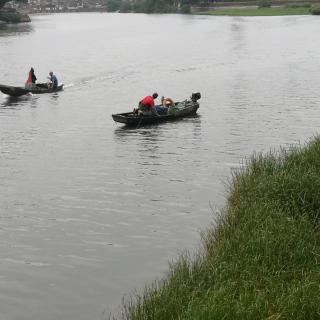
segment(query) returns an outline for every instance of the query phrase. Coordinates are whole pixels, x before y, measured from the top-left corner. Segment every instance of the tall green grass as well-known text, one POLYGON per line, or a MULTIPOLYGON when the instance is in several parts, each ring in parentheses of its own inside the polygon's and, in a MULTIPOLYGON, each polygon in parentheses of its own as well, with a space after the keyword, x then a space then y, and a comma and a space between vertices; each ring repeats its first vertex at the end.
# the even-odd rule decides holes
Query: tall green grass
POLYGON ((297 147, 290 151, 282 150, 264 155, 255 155, 234 174, 230 183, 230 192, 226 208, 218 220, 203 236, 203 248, 196 257, 191 258, 187 255, 180 256, 179 260, 171 266, 166 278, 146 287, 143 293, 134 295, 131 300, 124 303, 121 319, 188 320, 223 319, 227 320, 260 319, 274 320, 279 319, 320 319, 320 234, 319 230, 320 208, 320 139, 316 138, 304 147, 297 147))

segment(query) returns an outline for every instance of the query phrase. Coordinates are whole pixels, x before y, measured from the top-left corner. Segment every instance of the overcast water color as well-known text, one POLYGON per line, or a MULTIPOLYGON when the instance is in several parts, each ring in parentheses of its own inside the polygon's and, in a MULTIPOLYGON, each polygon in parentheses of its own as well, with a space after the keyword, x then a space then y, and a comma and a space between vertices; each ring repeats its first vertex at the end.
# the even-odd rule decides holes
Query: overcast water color
POLYGON ((0 26, 0 84, 23 85, 30 67, 34 67, 39 81, 45 81, 49 71, 53 70, 66 89, 56 94, 26 96, 16 100, 0 95, 0 320, 7 320, 82 320, 103 319, 121 303, 122 296, 165 274, 168 264, 180 252, 186 249, 193 251, 200 245, 200 231, 205 229, 214 218, 216 209, 225 205, 231 169, 238 167, 242 160, 253 153, 304 142, 319 132, 320 118, 320 27, 319 18, 311 16, 261 17, 254 18, 91 13, 32 16, 32 24, 0 26), (131 110, 142 97, 155 91, 176 100, 188 98, 192 92, 201 92, 199 116, 153 126, 127 130, 112 121, 111 114, 131 110))

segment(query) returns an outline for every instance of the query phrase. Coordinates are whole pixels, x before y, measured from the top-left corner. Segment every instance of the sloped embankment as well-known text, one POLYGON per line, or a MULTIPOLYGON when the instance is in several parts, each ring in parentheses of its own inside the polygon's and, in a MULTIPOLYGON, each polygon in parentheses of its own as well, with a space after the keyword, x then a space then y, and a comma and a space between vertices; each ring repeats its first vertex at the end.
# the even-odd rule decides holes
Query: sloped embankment
POLYGON ((211 228, 203 237, 204 251, 195 258, 181 257, 178 262, 172 265, 166 279, 148 286, 143 294, 133 296, 132 301, 124 303, 122 319, 160 319, 164 320, 175 319, 256 319, 320 319, 320 234, 319 230, 320 194, 320 139, 316 138, 305 147, 297 147, 289 152, 284 150, 266 155, 256 155, 237 172, 233 174, 228 203, 217 226, 211 228))

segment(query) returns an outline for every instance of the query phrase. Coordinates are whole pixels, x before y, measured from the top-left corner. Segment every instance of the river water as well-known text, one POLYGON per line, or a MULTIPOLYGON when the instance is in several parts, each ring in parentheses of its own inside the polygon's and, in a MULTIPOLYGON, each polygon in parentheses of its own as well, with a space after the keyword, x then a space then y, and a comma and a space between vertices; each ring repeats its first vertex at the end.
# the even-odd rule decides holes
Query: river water
POLYGON ((66 87, 65 91, 54 94, 26 96, 14 101, 0 94, 0 320, 103 319, 120 304, 123 296, 164 275, 170 261, 185 249, 192 251, 200 245, 200 234, 214 219, 216 210, 224 206, 231 171, 254 152, 265 152, 279 147, 304 142, 317 133, 320 121, 320 36, 319 17, 307 16, 242 18, 198 16, 82 13, 32 16, 32 24, 0 27, 0 84, 23 85, 30 67, 34 67, 39 81, 45 81, 49 71, 53 70, 66 87), (128 130, 113 122, 111 114, 131 110, 142 97, 155 91, 176 100, 186 99, 193 92, 201 92, 199 116, 175 122, 128 130))

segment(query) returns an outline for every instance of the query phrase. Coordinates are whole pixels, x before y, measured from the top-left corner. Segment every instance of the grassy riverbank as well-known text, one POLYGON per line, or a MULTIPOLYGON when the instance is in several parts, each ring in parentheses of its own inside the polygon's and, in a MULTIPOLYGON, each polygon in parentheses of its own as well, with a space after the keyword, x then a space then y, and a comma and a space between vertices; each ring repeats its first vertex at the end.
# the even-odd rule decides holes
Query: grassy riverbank
POLYGON ((290 319, 320 319, 320 234, 319 230, 320 196, 320 139, 318 138, 303 148, 296 148, 290 152, 282 151, 264 156, 256 155, 240 170, 233 175, 227 206, 222 219, 203 236, 203 252, 193 259, 183 256, 171 268, 166 279, 147 287, 144 293, 135 297, 124 305, 122 319, 145 319, 160 320, 179 319, 183 320, 210 319, 240 320, 247 319, 267 319, 271 320, 290 319))
POLYGON ((202 12, 194 12, 194 14, 203 15, 217 15, 240 16, 273 16, 296 15, 310 15, 310 8, 301 6, 302 7, 281 7, 259 8, 252 8, 248 7, 240 8, 230 8, 211 10, 206 11, 202 12))

